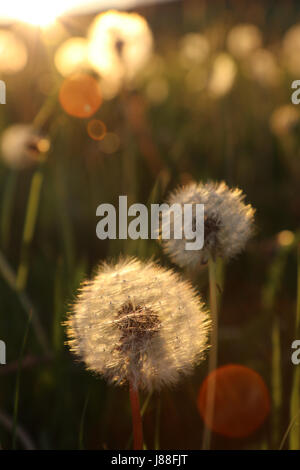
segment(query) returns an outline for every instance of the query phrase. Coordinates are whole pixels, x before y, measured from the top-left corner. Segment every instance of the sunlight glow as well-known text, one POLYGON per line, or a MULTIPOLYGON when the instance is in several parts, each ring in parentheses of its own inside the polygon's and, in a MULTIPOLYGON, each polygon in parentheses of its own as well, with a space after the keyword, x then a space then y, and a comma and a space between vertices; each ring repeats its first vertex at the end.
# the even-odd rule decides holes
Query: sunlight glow
POLYGON ((38 26, 46 26, 54 22, 56 18, 66 10, 70 4, 70 0, 52 0, 49 2, 41 2, 38 0, 27 0, 23 2, 19 0, 8 0, 10 1, 0 6, 0 15, 2 22, 4 18, 8 20, 17 20, 38 26))
POLYGON ((52 0, 45 2, 38 0, 8 0, 5 2, 2 0, 0 7, 0 23, 19 21, 33 25, 42 27, 46 27, 55 21, 56 19, 64 14, 85 14, 105 10, 110 8, 127 9, 139 5, 145 5, 154 3, 168 2, 172 0, 52 0))

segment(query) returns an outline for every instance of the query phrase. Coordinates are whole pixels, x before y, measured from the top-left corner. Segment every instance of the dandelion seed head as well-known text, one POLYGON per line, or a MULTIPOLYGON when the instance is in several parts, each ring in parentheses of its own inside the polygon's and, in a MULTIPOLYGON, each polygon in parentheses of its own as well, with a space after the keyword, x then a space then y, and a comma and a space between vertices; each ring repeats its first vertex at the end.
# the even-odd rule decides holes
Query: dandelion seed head
POLYGON ((262 36, 260 30, 256 26, 252 24, 245 23, 234 26, 228 34, 227 43, 228 48, 232 55, 240 59, 247 57, 249 54, 260 47, 262 43, 262 36))
POLYGON ((33 126, 26 124, 16 124, 7 128, 0 137, 1 141, 1 154, 2 158, 8 166, 17 169, 22 169, 35 164, 50 148, 50 142, 47 138, 42 136, 33 126))
MULTIPOLYGON (((182 228, 183 237, 180 239, 171 238, 162 240, 164 250, 176 264, 182 267, 188 266, 193 267, 200 264, 206 264, 210 256, 220 256, 226 258, 232 258, 242 251, 246 243, 253 233, 253 228, 254 210, 251 205, 245 205, 244 200, 245 196, 240 189, 236 188, 230 189, 224 182, 218 183, 209 182, 204 184, 191 183, 174 191, 170 196, 168 200, 168 205, 179 204, 184 208, 184 204, 204 204, 204 245, 202 249, 198 250, 186 250, 186 239, 182 228)), ((174 220, 170 216, 171 230, 171 235, 174 231, 174 220)), ((192 219, 192 228, 195 232, 195 219, 192 219)), ((166 217, 166 221, 170 220, 166 217)))
POLYGON ((297 76, 300 72, 299 54, 300 50, 300 24, 294 24, 285 34, 282 43, 282 58, 283 62, 287 68, 290 73, 297 76))
POLYGON ((256 80, 260 85, 268 87, 269 86, 276 86, 280 83, 281 71, 277 62, 274 54, 270 51, 266 49, 261 48, 256 50, 250 54, 245 64, 245 70, 247 75, 254 80, 256 80))
POLYGON ((151 31, 145 19, 140 14, 112 11, 108 11, 97 16, 90 27, 89 34, 88 58, 94 69, 100 74, 103 79, 104 84, 112 81, 111 94, 114 89, 116 95, 123 82, 130 82, 142 68, 146 65, 150 58, 152 53, 153 40, 151 31))
POLYGON ((291 134, 296 133, 299 127, 300 119, 300 115, 299 111, 297 107, 291 104, 286 104, 288 105, 283 105, 275 109, 272 114, 270 118, 270 128, 273 134, 274 134, 278 137, 284 137, 291 134))
POLYGON ((66 77, 75 73, 84 71, 90 68, 87 55, 88 49, 88 43, 86 39, 81 37, 73 37, 66 40, 57 50, 55 54, 55 64, 58 71, 65 77, 66 77))
POLYGON ((208 88, 209 94, 213 97, 218 98, 224 96, 229 93, 233 86, 236 78, 237 72, 237 68, 235 62, 229 54, 223 52, 223 53, 218 54, 214 60, 212 67, 211 75, 208 82, 208 88))
POLYGON ((208 39, 203 35, 196 33, 188 33, 181 39, 180 44, 179 55, 180 61, 184 67, 189 68, 195 64, 202 64, 207 58, 210 52, 210 45, 208 39))
POLYGON ((24 69, 27 63, 28 58, 28 54, 27 49, 24 43, 12 32, 4 29, 0 29, 0 54, 1 58, 0 65, 0 72, 8 74, 16 74, 24 69))
POLYGON ((199 297, 189 283, 180 279, 179 275, 172 271, 163 268, 152 262, 142 262, 134 258, 121 260, 115 264, 101 264, 93 279, 84 284, 66 323, 69 347, 86 365, 88 369, 104 376, 110 383, 123 384, 131 381, 134 386, 150 390, 159 388, 164 385, 173 385, 184 375, 192 372, 194 366, 202 360, 207 346, 207 340, 210 324, 207 312, 199 297))

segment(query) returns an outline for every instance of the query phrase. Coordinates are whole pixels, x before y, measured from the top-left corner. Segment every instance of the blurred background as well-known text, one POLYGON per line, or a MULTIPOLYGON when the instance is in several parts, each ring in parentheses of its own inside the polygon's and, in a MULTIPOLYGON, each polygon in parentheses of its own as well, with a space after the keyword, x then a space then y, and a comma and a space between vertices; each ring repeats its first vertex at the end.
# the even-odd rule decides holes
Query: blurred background
MULTIPOLYGON (((213 434, 211 449, 257 449, 300 448, 300 367, 291 363, 291 343, 300 337, 299 269, 297 265, 300 207, 300 108, 291 103, 292 81, 300 78, 300 4, 295 0, 280 2, 262 1, 186 0, 182 2, 123 2, 129 16, 114 11, 105 17, 101 16, 101 2, 89 9, 85 6, 50 23, 28 8, 25 17, 17 7, 14 20, 3 10, 0 29, 0 79, 5 83, 6 104, 0 104, 0 337, 6 344, 6 365, 0 365, 0 442, 2 448, 71 449, 130 449, 131 419, 127 389, 108 387, 103 380, 85 371, 83 364, 76 363, 64 344, 66 338, 61 324, 82 280, 91 275, 99 262, 125 253, 146 259, 153 256, 165 266, 172 266, 155 240, 98 240, 96 236, 96 207, 103 202, 118 204, 118 195, 128 194, 128 203, 161 203, 171 189, 190 181, 225 180, 228 185, 240 187, 256 210, 256 234, 244 253, 223 267, 223 288, 220 312, 219 365, 240 364, 256 371, 265 382, 270 397, 263 395, 261 406, 240 417, 242 438, 213 434), (247 419, 268 409, 266 419, 249 434, 247 419)), ((196 369, 193 376, 174 389, 150 396, 143 394, 145 442, 148 448, 175 449, 200 449, 202 445, 203 423, 198 407, 199 390, 207 373, 207 361, 196 369)), ((206 300, 208 284, 206 268, 188 274, 206 300)), ((226 411, 236 419, 239 402, 246 400, 244 393, 233 398, 226 411)))

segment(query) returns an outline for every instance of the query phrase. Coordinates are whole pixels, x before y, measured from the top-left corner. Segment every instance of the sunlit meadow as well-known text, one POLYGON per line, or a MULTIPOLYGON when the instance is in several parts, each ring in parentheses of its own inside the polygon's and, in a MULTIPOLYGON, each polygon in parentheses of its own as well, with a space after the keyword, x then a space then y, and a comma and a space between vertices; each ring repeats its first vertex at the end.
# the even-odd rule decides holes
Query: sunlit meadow
POLYGON ((128 2, 128 10, 118 10, 118 0, 107 10, 94 1, 89 9, 78 2, 49 2, 48 10, 10 6, 0 7, 0 79, 3 86, 0 108, 0 314, 0 352, 0 444, 3 449, 157 449, 300 449, 300 364, 292 363, 293 342, 300 339, 300 106, 291 102, 293 80, 300 80, 300 7, 298 2, 189 0, 182 2, 128 2), (126 239, 98 240, 96 208, 104 202, 118 206, 119 195, 128 195, 128 203, 160 204, 166 201, 204 203, 207 210, 204 226, 206 235, 204 248, 196 253, 184 251, 182 240, 126 239))

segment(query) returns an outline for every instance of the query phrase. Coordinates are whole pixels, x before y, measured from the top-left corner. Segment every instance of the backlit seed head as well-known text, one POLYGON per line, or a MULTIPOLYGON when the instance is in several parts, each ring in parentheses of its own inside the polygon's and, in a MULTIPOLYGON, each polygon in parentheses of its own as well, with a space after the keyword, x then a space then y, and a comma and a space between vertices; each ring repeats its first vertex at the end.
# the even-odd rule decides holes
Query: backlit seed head
POLYGON ((42 136, 33 126, 26 124, 17 124, 9 127, 4 131, 0 138, 1 142, 1 154, 2 158, 8 166, 17 169, 22 169, 28 167, 37 163, 50 148, 50 142, 47 138, 42 136))
POLYGON ((152 262, 142 262, 134 258, 120 260, 117 264, 100 264, 95 277, 83 285, 66 323, 69 347, 86 365, 88 369, 104 376, 110 383, 123 384, 130 381, 136 387, 151 389, 176 383, 182 375, 190 373, 195 365, 202 361, 207 345, 207 340, 210 324, 207 312, 197 294, 188 282, 182 280, 175 272, 163 268, 152 262))
MULTIPOLYGON (((194 267, 199 264, 206 264, 210 255, 213 257, 220 256, 226 258, 234 257, 244 249, 246 243, 253 233, 253 221, 255 212, 251 205, 245 205, 244 200, 245 196, 240 189, 235 188, 231 189, 223 182, 219 183, 214 183, 210 182, 205 184, 201 183, 192 183, 176 190, 171 194, 167 202, 170 206, 177 203, 184 207, 184 204, 204 204, 204 245, 202 249, 198 250, 186 250, 186 240, 182 226, 182 239, 165 239, 162 241, 164 250, 171 258, 175 263, 182 267, 187 266, 194 267)), ((174 222, 171 216, 171 235, 174 231, 174 222)), ((196 228, 195 219, 192 219, 192 228, 194 232, 196 228)))
POLYGON ((93 68, 105 79, 119 84, 120 87, 123 82, 130 82, 136 75, 147 63, 151 57, 152 53, 153 41, 152 33, 146 20, 140 15, 136 13, 119 12, 111 10, 100 14, 95 18, 89 30, 88 58, 93 68))

